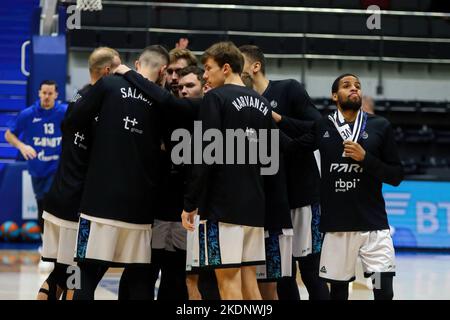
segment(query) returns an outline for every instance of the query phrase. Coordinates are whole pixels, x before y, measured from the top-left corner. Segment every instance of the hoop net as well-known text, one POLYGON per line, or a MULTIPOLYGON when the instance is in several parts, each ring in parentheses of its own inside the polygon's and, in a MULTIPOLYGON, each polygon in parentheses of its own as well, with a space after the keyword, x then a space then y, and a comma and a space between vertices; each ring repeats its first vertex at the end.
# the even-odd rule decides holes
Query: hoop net
POLYGON ((84 11, 97 11, 102 10, 102 1, 100 0, 77 0, 77 9, 84 11))

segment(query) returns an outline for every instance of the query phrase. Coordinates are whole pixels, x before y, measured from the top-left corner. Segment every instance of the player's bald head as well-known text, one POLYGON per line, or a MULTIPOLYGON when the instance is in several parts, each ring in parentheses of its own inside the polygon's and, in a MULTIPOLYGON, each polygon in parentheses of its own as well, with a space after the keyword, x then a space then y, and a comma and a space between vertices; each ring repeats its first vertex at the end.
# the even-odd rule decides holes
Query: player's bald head
POLYGON ((115 50, 111 48, 107 47, 99 47, 94 50, 91 54, 88 61, 90 74, 101 73, 104 68, 108 68, 113 69, 120 65, 121 63, 120 57, 119 53, 115 50))

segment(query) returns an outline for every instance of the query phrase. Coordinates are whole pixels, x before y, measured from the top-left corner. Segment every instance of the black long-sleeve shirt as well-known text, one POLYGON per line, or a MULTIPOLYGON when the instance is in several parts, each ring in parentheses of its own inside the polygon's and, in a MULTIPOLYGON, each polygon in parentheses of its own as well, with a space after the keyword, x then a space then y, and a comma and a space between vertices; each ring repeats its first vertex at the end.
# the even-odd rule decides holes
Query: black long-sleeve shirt
POLYGON ((96 83, 86 96, 82 97, 78 103, 78 107, 68 115, 66 124, 75 130, 86 127, 98 113, 99 117, 91 150, 91 154, 80 208, 80 212, 96 217, 104 218, 138 224, 148 224, 153 222, 154 216, 158 210, 160 177, 161 114, 159 110, 150 99, 123 77, 115 75, 102 78, 96 83))
MULTIPOLYGON (((292 138, 298 134, 298 130, 308 131, 315 121, 319 120, 321 116, 319 112, 315 107, 303 86, 297 80, 282 80, 280 81, 270 81, 268 86, 262 95, 269 101, 274 111, 282 115, 282 119, 277 125, 286 135, 292 138)), ((290 208, 293 209, 312 204, 319 201, 319 173, 313 152, 300 152, 296 151, 285 156, 286 177, 289 202, 290 208)))
MULTIPOLYGON (((169 136, 173 130, 179 127, 186 128, 193 134, 193 121, 199 118, 199 112, 201 105, 202 99, 181 99, 175 97, 155 84, 150 82, 134 71, 130 71, 125 74, 125 78, 139 88, 158 103, 165 115, 165 121, 169 136)), ((166 190, 161 197, 161 213, 158 218, 166 220, 179 220, 181 210, 183 209, 181 192, 187 193, 187 200, 192 193, 189 189, 189 178, 191 175, 191 166, 181 165, 176 166, 170 163, 169 155, 174 143, 165 139, 166 148, 167 150, 165 155, 170 172, 169 174, 165 175, 165 181, 162 190, 166 190)), ((277 174, 263 177, 264 183, 264 192, 266 196, 266 216, 264 225, 267 230, 278 231, 283 228, 291 228, 292 226, 290 217, 288 199, 287 201, 286 180, 283 159, 280 157, 280 168, 277 174)), ((285 135, 279 138, 286 143, 285 135)), ((194 209, 191 205, 190 209, 194 209)))
POLYGON ((51 187, 44 199, 44 210, 61 219, 76 222, 78 221, 79 211, 83 188, 88 165, 93 126, 89 126, 81 130, 71 130, 65 125, 67 117, 73 110, 77 108, 77 101, 88 93, 92 86, 88 85, 79 90, 74 100, 70 102, 64 119, 61 125, 62 131, 62 147, 61 158, 51 187))
MULTIPOLYGON (((246 164, 208 164, 194 165, 193 172, 193 177, 185 196, 184 209, 188 212, 198 208, 201 217, 207 219, 234 224, 258 227, 265 227, 265 203, 264 180, 260 170, 262 166, 259 161, 255 164, 250 164, 247 158, 246 164)), ((270 108, 267 100, 252 90, 244 87, 228 84, 212 90, 207 93, 200 108, 199 119, 202 123, 202 132, 211 129, 218 129, 225 138, 227 129, 240 129, 246 132, 256 132, 260 129, 271 130, 272 122, 270 108)), ((227 159, 227 152, 224 148, 223 159, 227 159)), ((245 142, 248 147, 249 138, 245 142)), ((235 163, 237 158, 234 153, 235 163)))
POLYGON ((175 165, 171 159, 171 152, 176 142, 171 141, 171 136, 174 130, 181 128, 187 129, 192 135, 193 129, 193 124, 197 117, 199 109, 202 99, 184 99, 176 98, 166 90, 149 81, 134 71, 129 71, 124 76, 128 81, 141 90, 150 98, 155 101, 163 116, 162 122, 164 127, 163 134, 164 149, 161 153, 162 166, 161 171, 162 178, 161 182, 159 202, 160 204, 158 213, 154 215, 156 219, 167 221, 179 221, 181 213, 183 209, 183 199, 186 191, 188 178, 190 175, 190 165, 184 164, 175 165))
POLYGON ((318 121, 313 129, 313 133, 305 134, 292 141, 289 149, 301 149, 314 150, 318 148, 321 154, 321 181, 320 185, 321 199, 321 217, 320 228, 322 232, 369 231, 380 230, 389 228, 382 191, 382 182, 396 186, 403 180, 403 168, 400 161, 392 127, 386 119, 378 116, 368 115, 365 131, 358 142, 366 152, 363 162, 358 162, 348 157, 343 157, 343 140, 332 122, 326 116, 318 121))

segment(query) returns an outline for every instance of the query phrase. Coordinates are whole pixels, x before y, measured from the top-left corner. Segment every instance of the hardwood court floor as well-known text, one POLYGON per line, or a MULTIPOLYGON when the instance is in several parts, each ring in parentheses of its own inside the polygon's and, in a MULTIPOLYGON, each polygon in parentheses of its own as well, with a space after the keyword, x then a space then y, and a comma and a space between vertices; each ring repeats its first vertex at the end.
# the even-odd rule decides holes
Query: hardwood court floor
MULTIPOLYGON (((394 284, 395 299, 412 300, 420 299, 429 300, 450 300, 450 254, 412 253, 397 253, 397 275, 394 284)), ((31 300, 35 299, 38 289, 48 274, 39 272, 37 264, 40 256, 36 250, 0 250, 0 300, 31 300)), ((110 269, 101 282, 96 292, 96 299, 109 300, 117 299, 117 292, 121 269, 110 269)), ((359 300, 373 299, 372 293, 367 282, 358 274, 357 281, 350 287, 350 299, 359 300)), ((307 299, 308 295, 305 287, 298 276, 299 288, 302 299, 307 299)))

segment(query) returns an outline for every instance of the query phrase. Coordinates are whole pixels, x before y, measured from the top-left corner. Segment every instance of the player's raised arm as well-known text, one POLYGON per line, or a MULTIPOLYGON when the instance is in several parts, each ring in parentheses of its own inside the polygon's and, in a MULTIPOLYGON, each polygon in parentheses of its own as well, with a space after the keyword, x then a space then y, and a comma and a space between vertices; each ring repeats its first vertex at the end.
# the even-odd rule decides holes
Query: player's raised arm
POLYGON ((282 116, 276 113, 277 112, 272 112, 273 119, 279 128, 287 135, 292 138, 300 136, 303 134, 311 132, 314 125, 314 121, 308 120, 299 120, 292 117, 286 116, 282 116))
MULTIPOLYGON (((172 94, 155 83, 145 78, 134 70, 130 69, 124 73, 125 79, 137 87, 147 95, 159 105, 163 107, 163 111, 169 113, 173 116, 174 114, 180 117, 189 117, 194 118, 195 115, 201 102, 201 99, 183 99, 173 96, 172 94)), ((119 69, 120 72, 122 69, 119 69)))
POLYGON ((283 136, 283 140, 282 149, 284 153, 288 154, 299 150, 310 151, 314 151, 318 149, 318 133, 317 124, 318 123, 314 122, 309 132, 299 135, 294 138, 291 138, 286 135, 283 136))

